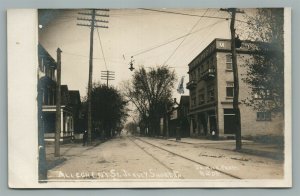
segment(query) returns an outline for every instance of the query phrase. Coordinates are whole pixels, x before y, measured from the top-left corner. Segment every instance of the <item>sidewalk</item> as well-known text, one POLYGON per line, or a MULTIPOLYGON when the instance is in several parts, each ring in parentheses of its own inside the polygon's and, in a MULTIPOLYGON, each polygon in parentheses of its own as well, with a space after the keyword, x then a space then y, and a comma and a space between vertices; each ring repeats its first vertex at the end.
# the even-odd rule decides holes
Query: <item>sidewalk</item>
POLYGON ((93 143, 89 146, 84 146, 83 147, 82 142, 76 142, 64 144, 60 144, 60 157, 55 157, 54 154, 54 143, 50 143, 46 144, 46 157, 47 169, 49 170, 61 164, 67 160, 73 157, 75 157, 81 154, 86 151, 94 148, 104 142, 106 142, 103 140, 96 140, 91 142, 93 143))
MULTIPOLYGON (((242 150, 238 152, 243 153, 259 156, 271 158, 277 160, 284 160, 284 149, 281 147, 274 144, 272 144, 260 143, 249 140, 242 140, 242 150)), ((169 141, 177 142, 202 146, 206 146, 210 148, 220 149, 225 150, 235 151, 235 147, 236 143, 235 140, 210 140, 206 139, 188 138, 183 138, 182 137, 180 141, 178 141, 174 138, 170 138, 169 141)))

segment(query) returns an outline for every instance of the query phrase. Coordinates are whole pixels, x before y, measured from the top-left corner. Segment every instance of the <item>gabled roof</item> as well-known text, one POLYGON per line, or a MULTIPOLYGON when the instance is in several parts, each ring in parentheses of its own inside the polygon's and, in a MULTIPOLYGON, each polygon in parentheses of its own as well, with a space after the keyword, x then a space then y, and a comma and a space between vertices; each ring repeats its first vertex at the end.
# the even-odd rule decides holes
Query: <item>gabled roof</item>
POLYGON ((55 60, 52 57, 40 43, 38 45, 38 55, 39 59, 43 59, 44 62, 46 66, 51 66, 55 68, 56 70, 57 65, 55 60))
POLYGON ((81 102, 80 98, 80 94, 79 90, 69 90, 70 102, 70 104, 75 105, 80 104, 81 102))
POLYGON ((70 97, 68 87, 67 85, 61 85, 61 104, 64 105, 68 105, 70 102, 70 97))

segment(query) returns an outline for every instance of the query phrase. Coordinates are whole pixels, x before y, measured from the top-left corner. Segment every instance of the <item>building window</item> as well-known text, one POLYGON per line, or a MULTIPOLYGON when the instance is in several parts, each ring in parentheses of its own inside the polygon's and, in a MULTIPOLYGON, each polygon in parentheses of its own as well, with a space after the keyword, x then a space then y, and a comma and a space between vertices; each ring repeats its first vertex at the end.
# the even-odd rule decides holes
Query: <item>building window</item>
POLYGON ((207 101, 210 102, 215 100, 214 90, 214 87, 215 86, 212 85, 208 86, 207 91, 207 98, 208 96, 207 101))
POLYGON ((41 72, 45 72, 45 66, 44 59, 42 58, 40 58, 40 63, 39 67, 40 65, 40 70, 41 72))
POLYGON ((45 102, 45 93, 44 89, 41 89, 42 105, 43 104, 44 106, 45 102))
POLYGON ((196 71, 198 71, 197 75, 198 73, 198 82, 200 80, 202 72, 201 74, 201 66, 197 68, 199 69, 196 71))
POLYGON ((271 99, 271 91, 267 89, 261 88, 255 88, 257 89, 253 89, 253 93, 254 99, 262 99, 266 100, 271 99))
POLYGON ((226 87, 226 97, 229 98, 233 98, 234 94, 234 83, 232 82, 227 82, 226 87))
POLYGON ((199 80, 200 80, 203 74, 204 70, 204 66, 202 63, 199 67, 199 80))
POLYGON ((214 69, 215 68, 214 63, 214 61, 212 57, 209 62, 211 62, 209 64, 209 68, 212 69, 214 69))
POLYGON ((205 93, 204 89, 203 89, 199 90, 198 94, 199 92, 198 97, 199 101, 199 105, 201 105, 205 103, 205 93))
POLYGON ((271 119, 271 112, 257 112, 257 120, 260 121, 270 121, 271 119))
POLYGON ((195 80, 195 73, 194 70, 191 74, 191 80, 195 80))
POLYGON ((192 97, 192 101, 191 99, 192 103, 191 102, 192 106, 195 106, 196 104, 196 97, 192 97))
POLYGON ((232 55, 226 55, 226 70, 232 70, 232 55))
POLYGON ((196 105, 196 92, 194 91, 192 91, 190 92, 191 96, 191 104, 190 102, 192 108, 193 107, 196 105))

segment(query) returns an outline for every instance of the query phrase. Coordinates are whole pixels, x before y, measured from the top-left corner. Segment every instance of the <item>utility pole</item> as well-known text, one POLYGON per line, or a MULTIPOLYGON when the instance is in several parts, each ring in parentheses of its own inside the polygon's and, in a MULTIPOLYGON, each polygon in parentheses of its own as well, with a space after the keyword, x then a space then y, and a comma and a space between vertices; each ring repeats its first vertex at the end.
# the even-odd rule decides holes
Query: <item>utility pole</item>
POLYGON ((37 100, 38 106, 38 154, 39 161, 38 164, 38 178, 40 182, 47 179, 47 172, 46 155, 45 150, 44 131, 44 125, 42 111, 42 105, 43 95, 41 87, 42 84, 41 83, 39 80, 39 75, 38 78, 38 102, 37 100))
POLYGON ((101 78, 102 80, 106 80, 106 84, 108 88, 108 81, 111 80, 115 80, 115 72, 114 71, 110 71, 106 70, 108 71, 101 71, 101 78))
POLYGON ((165 117, 165 124, 166 138, 167 140, 169 137, 169 116, 168 111, 169 113, 168 109, 168 105, 166 101, 165 103, 165 112, 166 110, 165 117))
POLYGON ((60 48, 58 48, 57 51, 57 74, 56 93, 56 123, 55 142, 55 157, 59 157, 60 155, 60 143, 61 125, 61 52, 62 52, 60 48))
POLYGON ((92 9, 91 12, 88 13, 84 12, 80 12, 77 14, 82 15, 83 15, 91 17, 92 18, 82 18, 78 17, 77 20, 82 21, 88 21, 89 23, 90 24, 85 24, 79 23, 76 25, 81 26, 86 26, 91 28, 90 35, 90 45, 89 64, 89 70, 88 89, 88 96, 87 100, 88 104, 88 145, 92 144, 91 143, 92 125, 92 118, 91 105, 91 101, 92 97, 91 96, 92 90, 92 86, 93 66, 93 46, 94 28, 100 27, 98 28, 109 28, 106 26, 99 26, 96 24, 97 22, 108 23, 108 21, 98 20, 97 21, 96 16, 107 17, 109 17, 109 15, 105 14, 99 14, 95 12, 98 11, 110 11, 107 9, 92 9))
POLYGON ((236 150, 240 150, 242 149, 241 132, 241 121, 239 105, 239 83, 238 68, 237 63, 236 46, 236 42, 235 23, 236 13, 244 13, 244 12, 235 8, 230 8, 226 9, 221 9, 221 11, 226 11, 232 14, 230 26, 231 36, 231 47, 232 59, 232 63, 234 82, 234 88, 233 105, 233 109, 235 114, 235 118, 236 124, 235 122, 236 130, 236 150))

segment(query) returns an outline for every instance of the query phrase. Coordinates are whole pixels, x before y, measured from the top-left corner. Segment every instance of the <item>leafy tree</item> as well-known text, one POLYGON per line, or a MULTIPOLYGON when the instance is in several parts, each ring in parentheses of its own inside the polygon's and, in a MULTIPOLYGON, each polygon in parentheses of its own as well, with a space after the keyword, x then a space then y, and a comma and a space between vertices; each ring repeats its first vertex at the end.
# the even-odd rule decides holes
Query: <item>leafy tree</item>
POLYGON ((275 8, 269 9, 257 9, 257 14, 254 16, 248 17, 248 27, 249 31, 248 35, 248 39, 254 43, 256 43, 250 46, 250 50, 252 50, 252 58, 247 60, 245 65, 247 69, 246 77, 242 79, 248 84, 251 89, 251 96, 243 101, 246 105, 251 106, 256 110, 261 111, 271 111, 273 114, 284 113, 284 37, 283 39, 284 32, 283 28, 284 20, 284 9, 275 8))
POLYGON ((140 116, 141 122, 140 124, 149 129, 148 135, 159 135, 160 126, 159 128, 160 118, 166 113, 166 104, 170 105, 172 101, 172 90, 176 81, 176 77, 174 71, 172 71, 165 66, 155 68, 151 68, 148 72, 143 66, 133 73, 133 79, 123 86, 124 90, 124 93, 128 100, 132 102, 135 106, 140 116))
MULTIPOLYGON (((116 89, 110 86, 107 86, 103 84, 98 83, 94 83, 92 90, 92 117, 94 132, 94 136, 98 136, 101 134, 107 137, 112 137, 116 130, 118 133, 123 126, 128 115, 127 112, 127 102, 120 92, 116 89)), ((86 97, 83 105, 86 113, 87 110, 86 97)))

